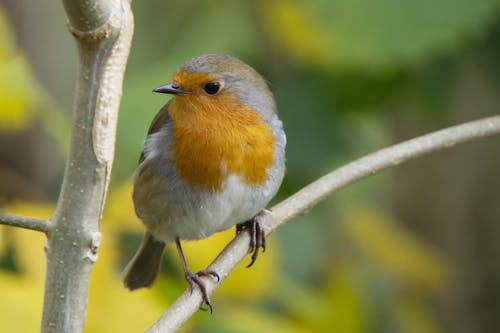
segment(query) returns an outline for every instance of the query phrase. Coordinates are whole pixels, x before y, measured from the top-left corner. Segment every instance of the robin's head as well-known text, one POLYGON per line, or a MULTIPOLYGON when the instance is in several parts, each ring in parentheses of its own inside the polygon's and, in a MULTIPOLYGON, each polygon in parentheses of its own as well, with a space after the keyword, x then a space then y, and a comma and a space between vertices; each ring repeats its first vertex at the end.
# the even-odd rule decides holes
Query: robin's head
POLYGON ((156 88, 155 92, 173 94, 173 99, 167 106, 170 118, 174 125, 172 146, 168 148, 174 157, 177 171, 188 183, 213 191, 218 191, 227 177, 232 174, 239 175, 246 185, 259 186, 265 183, 268 178, 268 171, 274 160, 276 127, 280 126, 276 120, 274 99, 265 82, 257 72, 240 60, 226 55, 203 55, 188 60, 177 70, 172 83, 156 88))
POLYGON ((210 110, 214 107, 220 109, 222 105, 229 111, 233 111, 240 106, 253 109, 258 112, 263 119, 267 119, 269 114, 275 112, 275 103, 272 95, 264 79, 252 68, 240 60, 227 55, 220 55, 211 54, 195 57, 186 61, 177 71, 171 83, 155 88, 154 92, 173 94, 177 98, 186 100, 197 109, 210 110))

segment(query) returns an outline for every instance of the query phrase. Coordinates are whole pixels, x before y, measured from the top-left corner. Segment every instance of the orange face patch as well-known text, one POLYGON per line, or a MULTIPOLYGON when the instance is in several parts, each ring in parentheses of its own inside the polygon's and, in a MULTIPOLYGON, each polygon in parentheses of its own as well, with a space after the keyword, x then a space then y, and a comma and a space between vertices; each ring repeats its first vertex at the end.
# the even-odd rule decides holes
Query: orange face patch
POLYGON ((173 82, 179 85, 183 90, 190 91, 195 91, 199 88, 202 88, 205 84, 214 80, 211 76, 203 73, 191 73, 180 70, 177 70, 175 76, 174 74, 173 82))
MULTIPOLYGON (((169 107, 169 112, 174 124, 174 142, 170 148, 175 156, 176 171, 189 183, 207 189, 213 192, 220 190, 223 183, 227 176, 231 174, 239 174, 246 184, 253 186, 261 185, 268 179, 267 169, 273 164, 275 139, 273 134, 268 126, 254 110, 239 103, 236 97, 223 91, 217 95, 211 96, 201 93, 197 94, 193 93, 175 97, 169 107)), ((199 77, 189 78, 192 85, 195 81, 199 85, 207 82, 205 77, 204 81, 199 77)), ((178 84, 186 90, 186 83, 184 79, 178 84)))

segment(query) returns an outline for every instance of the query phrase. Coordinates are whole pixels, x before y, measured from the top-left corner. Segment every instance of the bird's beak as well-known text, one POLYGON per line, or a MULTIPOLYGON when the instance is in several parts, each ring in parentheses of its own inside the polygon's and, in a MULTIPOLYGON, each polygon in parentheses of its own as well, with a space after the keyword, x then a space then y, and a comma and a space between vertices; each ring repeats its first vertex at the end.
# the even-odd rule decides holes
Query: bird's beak
POLYGON ((170 83, 158 87, 154 89, 153 88, 153 92, 169 94, 177 95, 180 94, 185 94, 188 92, 184 90, 183 90, 175 83, 170 83))

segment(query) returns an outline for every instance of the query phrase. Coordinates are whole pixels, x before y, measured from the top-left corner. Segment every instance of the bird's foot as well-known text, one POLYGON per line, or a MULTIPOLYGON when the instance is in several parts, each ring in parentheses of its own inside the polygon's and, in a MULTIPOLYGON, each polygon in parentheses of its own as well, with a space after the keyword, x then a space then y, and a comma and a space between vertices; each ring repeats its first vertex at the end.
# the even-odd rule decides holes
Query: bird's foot
POLYGON ((215 278, 219 283, 220 277, 216 271, 210 270, 203 270, 196 272, 198 273, 193 273, 189 270, 185 272, 185 278, 189 284, 192 292, 197 285, 202 295, 203 300, 200 309, 205 311, 210 310, 211 314, 213 311, 211 301, 209 296, 204 282, 201 278, 207 276, 215 278), (202 304, 206 304, 209 308, 204 308, 202 304))
POLYGON ((248 221, 243 223, 236 226, 236 233, 238 234, 245 230, 249 230, 251 239, 250 240, 250 245, 248 253, 252 253, 251 262, 245 267, 251 267, 255 262, 257 258, 259 253, 259 249, 262 248, 262 252, 265 252, 266 246, 266 238, 265 231, 262 226, 260 222, 260 218, 271 211, 264 209, 258 213, 258 214, 248 221))

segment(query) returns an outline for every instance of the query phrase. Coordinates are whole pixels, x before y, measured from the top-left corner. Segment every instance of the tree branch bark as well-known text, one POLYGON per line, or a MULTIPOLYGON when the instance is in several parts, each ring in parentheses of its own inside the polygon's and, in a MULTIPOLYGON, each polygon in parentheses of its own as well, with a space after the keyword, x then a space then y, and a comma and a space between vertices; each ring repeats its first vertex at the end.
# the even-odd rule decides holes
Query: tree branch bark
POLYGON ((0 224, 18 227, 47 233, 48 231, 48 221, 40 219, 34 218, 25 217, 9 214, 0 214, 0 224))
MULTIPOLYGON (((403 142, 376 152, 361 158, 333 171, 310 184, 277 205, 271 208, 272 213, 265 215, 261 221, 267 235, 277 228, 293 218, 303 214, 328 196, 344 187, 361 179, 377 173, 387 168, 393 167, 422 155, 439 150, 449 148, 457 144, 500 133, 500 116, 495 116, 458 125, 403 142)), ((177 331, 199 308, 203 298, 197 288, 192 291, 188 288, 162 315, 150 328, 147 332, 152 333, 160 332, 165 333, 177 331)), ((216 283, 213 279, 207 278, 205 280, 208 293, 211 294, 227 277, 236 266, 248 253, 250 239, 248 233, 244 232, 235 237, 209 266, 207 270, 214 270, 220 275, 220 282, 216 283)))
POLYGON ((79 60, 70 147, 61 191, 55 212, 51 220, 46 248, 47 258, 47 267, 42 325, 42 332, 82 332, 85 324, 88 284, 91 270, 96 259, 100 241, 99 224, 107 191, 113 159, 117 118, 123 78, 130 47, 133 30, 133 19, 128 0, 89 0, 85 1, 63 0, 68 17, 68 26, 77 41, 79 60))

